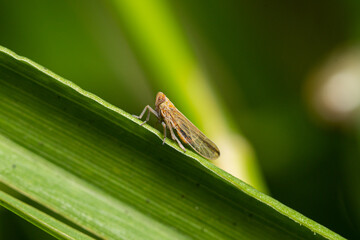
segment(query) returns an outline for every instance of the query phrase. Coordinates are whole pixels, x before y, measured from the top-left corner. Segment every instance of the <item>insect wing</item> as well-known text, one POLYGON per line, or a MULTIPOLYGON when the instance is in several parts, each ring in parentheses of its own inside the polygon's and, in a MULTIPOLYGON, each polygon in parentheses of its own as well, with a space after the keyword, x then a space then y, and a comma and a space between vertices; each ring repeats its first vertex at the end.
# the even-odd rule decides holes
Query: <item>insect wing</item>
POLYGON ((215 144, 209 139, 193 124, 179 111, 174 109, 175 110, 171 111, 172 119, 177 127, 176 129, 179 135, 198 153, 206 158, 210 159, 214 159, 218 158, 220 154, 219 150, 215 144))

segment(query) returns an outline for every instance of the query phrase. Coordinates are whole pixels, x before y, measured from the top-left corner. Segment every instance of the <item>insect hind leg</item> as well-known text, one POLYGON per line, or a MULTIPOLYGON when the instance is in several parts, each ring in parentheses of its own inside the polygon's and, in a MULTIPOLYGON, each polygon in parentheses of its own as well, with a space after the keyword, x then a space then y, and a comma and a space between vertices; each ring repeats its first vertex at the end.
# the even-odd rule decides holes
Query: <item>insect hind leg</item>
POLYGON ((170 130, 171 136, 173 140, 175 140, 183 151, 186 152, 186 150, 184 146, 183 146, 179 140, 175 135, 172 127, 169 123, 167 123, 168 127, 170 130))

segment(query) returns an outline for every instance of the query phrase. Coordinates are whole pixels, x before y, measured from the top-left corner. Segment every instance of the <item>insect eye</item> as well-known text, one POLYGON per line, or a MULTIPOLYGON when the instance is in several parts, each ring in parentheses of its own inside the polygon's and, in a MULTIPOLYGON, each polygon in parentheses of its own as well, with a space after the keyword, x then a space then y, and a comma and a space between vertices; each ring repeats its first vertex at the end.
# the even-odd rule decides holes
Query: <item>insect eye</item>
POLYGON ((156 100, 155 105, 158 106, 162 103, 165 102, 165 98, 166 98, 164 94, 161 92, 159 92, 156 97, 156 100))

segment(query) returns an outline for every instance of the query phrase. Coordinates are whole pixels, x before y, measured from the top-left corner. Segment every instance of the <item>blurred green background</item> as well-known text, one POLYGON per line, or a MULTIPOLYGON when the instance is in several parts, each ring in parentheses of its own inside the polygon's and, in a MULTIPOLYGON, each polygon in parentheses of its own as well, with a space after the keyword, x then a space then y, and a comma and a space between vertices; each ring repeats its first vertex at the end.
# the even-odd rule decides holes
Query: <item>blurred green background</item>
MULTIPOLYGON (((360 69, 359 53, 360 31, 360 2, 356 0, 288 1, 283 0, 273 1, 218 0, 198 1, 154 0, 158 6, 165 6, 184 36, 191 52, 207 76, 206 83, 220 101, 231 123, 251 145, 271 196, 288 206, 349 239, 360 239, 360 130, 358 109, 360 94, 360 76, 356 69, 360 69), (346 70, 353 71, 350 78, 338 78, 333 84, 331 78, 346 70)), ((146 104, 153 105, 156 92, 172 88, 159 83, 149 64, 150 60, 142 57, 140 48, 151 48, 147 38, 139 40, 124 19, 128 19, 126 5, 113 3, 126 1, 110 1, 80 0, 50 1, 42 0, 24 1, 16 0, 10 1, 0 0, 0 44, 40 64, 122 109, 130 113, 138 114, 146 104)), ((52 238, 5 209, 0 209, 0 239, 37 239, 52 238)), ((149 8, 142 13, 145 21, 155 17, 153 9, 149 8)), ((164 51, 171 51, 172 41, 163 46, 164 51)), ((180 108, 180 97, 175 97, 174 103, 180 108)), ((162 32, 161 38, 174 33, 162 32)), ((156 25, 150 27, 156 29, 156 25)))

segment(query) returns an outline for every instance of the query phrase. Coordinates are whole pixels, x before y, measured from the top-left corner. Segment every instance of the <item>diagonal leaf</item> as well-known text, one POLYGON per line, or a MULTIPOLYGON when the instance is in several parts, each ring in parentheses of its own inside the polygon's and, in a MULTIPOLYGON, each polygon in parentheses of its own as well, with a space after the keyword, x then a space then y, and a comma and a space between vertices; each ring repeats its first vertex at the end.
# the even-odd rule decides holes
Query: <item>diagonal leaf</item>
POLYGON ((165 146, 161 145, 161 134, 151 126, 140 127, 138 121, 125 112, 109 104, 25 58, 19 56, 4 48, 0 48, 0 181, 97 236, 108 239, 321 239, 343 239, 342 237, 256 190, 190 151, 184 154, 172 141, 167 140, 165 146))

